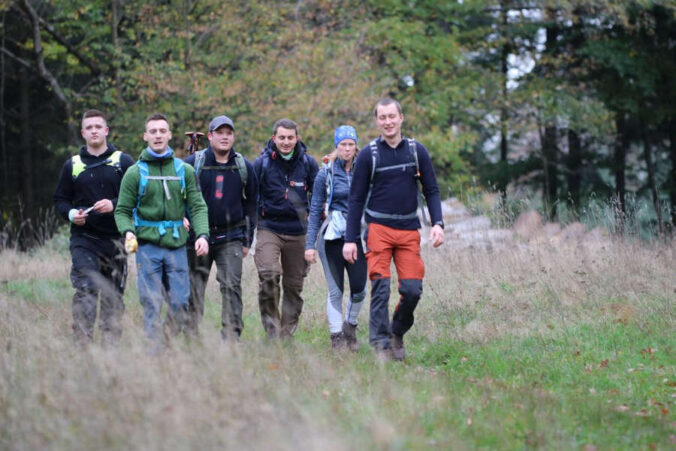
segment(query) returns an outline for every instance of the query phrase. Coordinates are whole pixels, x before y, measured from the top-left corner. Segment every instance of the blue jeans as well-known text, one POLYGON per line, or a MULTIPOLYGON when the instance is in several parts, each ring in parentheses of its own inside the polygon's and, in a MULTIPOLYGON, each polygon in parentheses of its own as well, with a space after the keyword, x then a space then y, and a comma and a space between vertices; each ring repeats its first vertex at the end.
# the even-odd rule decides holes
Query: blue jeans
POLYGON ((143 317, 144 330, 149 338, 159 338, 160 313, 163 301, 166 297, 169 306, 166 320, 171 321, 173 317, 181 322, 182 312, 186 311, 190 294, 189 276, 187 258, 185 246, 174 249, 165 248, 149 243, 139 245, 136 257, 137 269, 137 282, 140 302, 144 310, 143 317))

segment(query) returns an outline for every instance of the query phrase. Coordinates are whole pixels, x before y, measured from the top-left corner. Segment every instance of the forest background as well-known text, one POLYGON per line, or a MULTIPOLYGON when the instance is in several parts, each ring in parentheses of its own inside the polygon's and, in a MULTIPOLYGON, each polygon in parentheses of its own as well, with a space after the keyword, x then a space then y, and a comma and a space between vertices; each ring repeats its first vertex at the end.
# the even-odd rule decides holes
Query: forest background
POLYGON ((156 110, 169 115, 174 131, 173 148, 184 149, 184 131, 205 131, 210 118, 221 113, 232 117, 237 127, 236 149, 251 159, 257 156, 278 117, 291 117, 299 123, 302 138, 316 159, 332 150, 332 129, 344 123, 356 126, 363 144, 376 135, 372 120, 372 105, 384 94, 402 101, 406 118, 404 134, 416 137, 430 149, 444 196, 471 197, 477 193, 494 192, 503 211, 518 210, 522 199, 529 198, 549 220, 576 221, 590 204, 600 201, 613 207, 615 231, 619 231, 629 211, 643 211, 643 221, 659 232, 668 232, 676 219, 676 1, 654 1, 579 0, 575 1, 461 0, 457 1, 329 0, 268 1, 166 0, 0 0, 2 31, 0 38, 0 207, 3 244, 17 243, 23 248, 47 238, 58 224, 50 220, 53 191, 62 163, 82 145, 78 127, 83 110, 98 107, 109 115, 110 142, 135 156, 141 152, 144 118, 156 110))

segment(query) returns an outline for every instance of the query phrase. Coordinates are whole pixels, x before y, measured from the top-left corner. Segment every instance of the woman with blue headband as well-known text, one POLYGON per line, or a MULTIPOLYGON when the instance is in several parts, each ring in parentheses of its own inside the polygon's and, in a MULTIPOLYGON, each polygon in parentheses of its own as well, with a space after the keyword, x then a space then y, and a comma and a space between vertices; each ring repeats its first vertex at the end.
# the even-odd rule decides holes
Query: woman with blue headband
POLYGON ((328 286, 327 311, 332 348, 337 350, 346 347, 353 351, 357 350, 359 346, 356 334, 357 321, 366 293, 367 271, 366 262, 361 244, 358 243, 359 258, 352 264, 346 263, 342 254, 348 206, 348 199, 352 177, 353 166, 357 152, 357 132, 352 126, 343 125, 334 130, 334 151, 325 157, 323 166, 318 173, 314 182, 307 233, 305 260, 315 264, 318 252, 321 260, 328 286), (347 272, 350 292, 344 315, 343 308, 344 273, 347 272))

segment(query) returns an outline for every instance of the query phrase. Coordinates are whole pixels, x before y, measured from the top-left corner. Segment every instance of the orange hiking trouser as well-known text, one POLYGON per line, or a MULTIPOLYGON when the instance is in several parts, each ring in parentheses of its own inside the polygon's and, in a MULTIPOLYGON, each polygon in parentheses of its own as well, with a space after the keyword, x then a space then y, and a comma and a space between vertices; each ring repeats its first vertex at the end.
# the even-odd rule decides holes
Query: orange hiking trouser
POLYGON ((367 250, 366 255, 369 278, 372 282, 370 320, 370 343, 377 348, 388 348, 391 333, 403 336, 413 324, 414 320, 413 313, 422 294, 422 280, 424 276, 424 264, 420 255, 420 234, 418 230, 404 230, 396 229, 372 222, 368 227, 367 234, 367 250), (388 305, 390 293, 390 264, 393 259, 398 279, 399 302, 396 308, 390 326, 388 305))

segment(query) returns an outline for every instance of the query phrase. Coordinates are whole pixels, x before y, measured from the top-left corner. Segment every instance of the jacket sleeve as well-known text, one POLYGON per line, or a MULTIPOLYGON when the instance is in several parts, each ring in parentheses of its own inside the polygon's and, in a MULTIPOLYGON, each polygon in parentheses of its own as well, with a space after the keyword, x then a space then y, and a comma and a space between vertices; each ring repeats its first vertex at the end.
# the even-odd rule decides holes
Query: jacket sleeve
POLYGON ((371 153, 368 146, 359 152, 354 169, 352 183, 350 189, 345 240, 347 242, 358 242, 361 226, 361 220, 365 206, 366 198, 368 193, 371 168, 371 153))
POLYGON ((257 214, 256 209, 257 205, 258 187, 257 178, 253 166, 249 161, 245 161, 247 168, 247 181, 245 189, 246 198, 243 203, 245 220, 247 224, 247 229, 245 232, 246 242, 244 243, 246 247, 250 247, 254 237, 254 231, 256 227, 257 214))
POLYGON ((123 235, 128 231, 135 233, 135 228, 133 224, 133 210, 136 205, 138 194, 139 175, 137 166, 131 166, 125 173, 121 182, 120 192, 114 212, 115 221, 119 232, 123 235))
POLYGON ((326 200, 326 187, 327 170, 323 167, 316 175, 313 186, 310 210, 307 232, 306 249, 316 249, 316 245, 319 228, 321 227, 323 207, 326 200))
POLYGON ((68 159, 63 165, 55 191, 53 198, 55 203, 56 210, 61 217, 68 221, 68 214, 71 209, 74 208, 73 203, 73 191, 72 168, 72 160, 68 159))
POLYGON ((193 167, 186 164, 185 169, 186 195, 187 204, 192 217, 192 226, 195 231, 196 237, 203 236, 209 237, 209 232, 208 213, 207 206, 202 196, 201 192, 197 190, 195 180, 195 173, 193 167))
POLYGON ((427 205, 430 217, 431 224, 440 224, 443 228, 443 221, 441 205, 440 193, 434 169, 432 165, 429 153, 425 147, 421 144, 417 143, 419 155, 422 189, 427 205))
POLYGON ((317 163, 314 158, 307 154, 305 154, 305 158, 307 158, 309 163, 308 165, 309 167, 308 181, 307 179, 308 185, 314 189, 314 182, 319 170, 319 167, 317 163))

